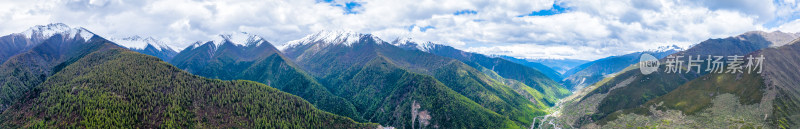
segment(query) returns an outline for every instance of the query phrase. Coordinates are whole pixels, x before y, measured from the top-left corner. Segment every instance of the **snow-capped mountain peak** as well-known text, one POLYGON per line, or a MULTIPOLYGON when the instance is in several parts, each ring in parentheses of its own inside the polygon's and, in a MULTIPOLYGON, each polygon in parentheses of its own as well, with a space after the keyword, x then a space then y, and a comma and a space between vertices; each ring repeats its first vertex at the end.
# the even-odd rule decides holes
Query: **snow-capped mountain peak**
POLYGON ((398 37, 398 38, 394 40, 391 44, 402 48, 415 49, 417 49, 421 51, 427 52, 432 49, 436 47, 437 44, 430 42, 422 42, 416 41, 411 38, 402 38, 398 37))
POLYGON ((323 43, 331 45, 332 44, 339 44, 343 45, 350 46, 358 42, 363 38, 371 38, 377 43, 383 43, 383 41, 379 38, 370 34, 364 34, 352 31, 344 30, 325 30, 309 35, 308 35, 303 38, 296 40, 290 41, 284 46, 288 47, 316 43, 323 43))
POLYGON ((185 49, 192 49, 197 48, 203 45, 203 42, 199 41, 196 42, 192 44, 188 47, 185 49))
POLYGON ((221 34, 219 35, 212 40, 212 41, 215 45, 216 46, 220 46, 225 43, 228 42, 232 43, 235 45, 249 46, 252 45, 258 46, 264 43, 267 43, 264 39, 256 35, 249 34, 245 32, 239 32, 241 33, 221 34))
POLYGON ((395 39, 392 43, 394 45, 403 45, 412 43, 416 43, 412 38, 408 37, 399 37, 395 39))
POLYGON ((149 45, 155 48, 159 51, 168 50, 175 50, 170 47, 164 42, 158 39, 152 37, 148 37, 144 38, 139 36, 130 36, 132 37, 118 38, 111 38, 110 40, 120 45, 127 47, 131 49, 144 49, 149 45))
POLYGON ((95 34, 81 27, 75 28, 71 28, 65 24, 61 23, 50 23, 52 24, 44 25, 38 25, 30 28, 24 32, 22 34, 26 36, 26 38, 32 39, 36 38, 43 39, 47 39, 55 35, 56 34, 61 34, 65 36, 66 37, 72 38, 77 35, 81 36, 84 40, 89 40, 92 36, 96 35, 95 34))
POLYGON ((659 47, 655 49, 650 49, 646 51, 648 52, 652 52, 657 53, 670 51, 674 50, 675 51, 681 51, 685 50, 685 49, 676 45, 669 45, 665 46, 659 46, 659 47))

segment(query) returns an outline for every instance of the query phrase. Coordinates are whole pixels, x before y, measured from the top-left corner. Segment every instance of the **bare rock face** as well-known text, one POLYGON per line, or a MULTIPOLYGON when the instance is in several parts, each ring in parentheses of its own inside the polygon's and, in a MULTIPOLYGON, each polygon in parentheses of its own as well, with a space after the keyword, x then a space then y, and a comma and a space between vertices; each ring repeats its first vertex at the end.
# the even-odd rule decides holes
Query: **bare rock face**
POLYGON ((412 128, 414 128, 416 124, 414 123, 417 121, 417 117, 418 119, 420 128, 430 125, 430 121, 432 118, 429 111, 425 110, 420 111, 419 109, 421 108, 420 104, 415 101, 413 101, 411 113, 412 113, 412 128))
POLYGON ((422 110, 424 111, 420 111, 418 115, 419 115, 419 119, 420 125, 421 127, 425 127, 429 125, 430 124, 429 120, 431 119, 430 113, 426 110, 422 110))
POLYGON ((412 112, 412 120, 411 118, 412 125, 411 123, 412 127, 413 129, 415 124, 414 124, 419 113, 418 110, 421 106, 415 101, 413 101, 411 112, 412 112))
POLYGON ((744 34, 742 35, 749 35, 753 34, 762 36, 762 37, 773 44, 769 45, 772 47, 776 47, 785 45, 800 37, 800 33, 789 33, 778 31, 771 32, 755 31, 751 31, 744 34))

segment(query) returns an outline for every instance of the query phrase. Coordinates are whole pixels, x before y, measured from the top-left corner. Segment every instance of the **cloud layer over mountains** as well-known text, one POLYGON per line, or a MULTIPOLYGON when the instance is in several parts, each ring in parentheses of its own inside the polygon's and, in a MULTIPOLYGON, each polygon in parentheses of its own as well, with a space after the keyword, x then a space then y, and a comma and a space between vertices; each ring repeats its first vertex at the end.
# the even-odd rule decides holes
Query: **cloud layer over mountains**
POLYGON ((259 35, 278 45, 324 30, 346 30, 374 34, 389 41, 398 37, 410 37, 419 41, 431 41, 485 54, 498 54, 531 58, 556 58, 595 59, 674 44, 684 47, 711 38, 719 38, 754 30, 795 32, 800 31, 800 7, 797 0, 754 1, 750 0, 700 0, 696 1, 670 0, 643 1, 637 0, 527 0, 505 1, 455 0, 426 0, 422 1, 392 0, 369 1, 361 0, 142 0, 34 0, 18 1, 2 0, 0 7, 0 33, 10 33, 21 32, 31 26, 58 22, 84 27, 101 35, 120 37, 136 35, 157 37, 169 42, 170 46, 181 49, 198 40, 206 41, 221 33, 248 32, 259 35))

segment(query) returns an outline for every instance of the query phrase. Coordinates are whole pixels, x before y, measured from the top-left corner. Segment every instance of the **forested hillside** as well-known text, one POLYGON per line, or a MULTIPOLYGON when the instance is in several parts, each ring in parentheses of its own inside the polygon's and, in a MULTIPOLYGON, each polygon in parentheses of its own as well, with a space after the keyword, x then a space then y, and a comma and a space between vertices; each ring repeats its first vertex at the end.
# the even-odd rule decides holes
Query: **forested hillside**
MULTIPOLYGON (((504 116, 513 121, 516 126, 523 127, 532 122, 534 117, 544 115, 548 106, 548 101, 543 100, 542 97, 549 94, 542 94, 527 85, 514 85, 528 88, 515 88, 488 76, 484 71, 479 70, 458 60, 416 50, 407 50, 388 43, 370 34, 339 32, 321 32, 307 36, 302 39, 290 42, 289 47, 282 51, 303 69, 307 71, 317 78, 334 94, 352 101, 359 113, 371 122, 376 122, 387 126, 404 127, 409 127, 408 124, 379 120, 398 116, 386 114, 374 114, 375 110, 382 111, 374 108, 384 105, 395 105, 380 100, 385 100, 387 89, 381 88, 393 85, 397 78, 395 72, 384 70, 373 70, 375 61, 387 63, 383 67, 388 67, 406 72, 429 76, 442 83, 445 88, 453 91, 457 94, 434 94, 427 97, 439 97, 444 99, 459 98, 453 96, 464 96, 467 100, 478 104, 479 106, 462 110, 442 110, 452 112, 442 116, 431 115, 434 119, 438 117, 465 119, 469 118, 452 116, 458 112, 476 112, 489 111, 504 116)), ((453 125, 452 121, 437 121, 435 125, 453 125)), ((475 122, 486 121, 481 119, 471 119, 475 122)), ((449 128, 452 126, 439 126, 449 128)), ((554 100, 549 100, 552 105, 554 100)), ((457 128, 463 126, 453 126, 457 128)), ((549 79, 541 75, 545 79, 549 79)))
POLYGON ((301 97, 315 105, 317 108, 340 115, 349 117, 359 121, 365 121, 355 110, 355 108, 351 102, 340 97, 333 95, 327 89, 285 57, 273 46, 269 43, 263 40, 252 40, 255 42, 264 42, 258 45, 237 45, 228 39, 220 41, 212 41, 194 46, 188 48, 182 51, 170 62, 179 68, 183 69, 191 73, 205 77, 226 80, 249 80, 262 83, 281 90, 301 97), (224 42, 220 43, 215 44, 215 42, 224 42))
MULTIPOLYGON (((549 106, 552 106, 556 104, 558 99, 568 96, 570 94, 569 90, 558 84, 556 80, 560 80, 560 75, 548 67, 542 65, 538 70, 531 67, 527 67, 521 64, 515 63, 502 58, 492 57, 476 53, 468 52, 456 49, 452 47, 443 45, 428 43, 429 47, 425 51, 433 54, 458 60, 476 69, 480 69, 484 68, 492 71, 498 75, 506 79, 512 79, 523 83, 539 92, 543 95, 542 98, 535 98, 538 100, 543 102, 549 106)), ((416 43, 408 42, 403 44, 418 44, 416 43)))
POLYGON ((0 95, 0 111, 3 111, 15 102, 15 100, 27 93, 33 88, 46 80, 50 76, 65 66, 71 63, 90 52, 100 48, 102 45, 94 43, 87 43, 85 39, 79 35, 75 35, 71 36, 62 34, 56 34, 48 38, 29 50, 16 55, 0 65, 0 95))
POLYGON ((155 57, 140 54, 119 47, 97 36, 90 42, 99 48, 66 65, 52 76, 19 99, 0 118, 2 128, 42 128, 65 127, 96 128, 375 128, 375 124, 359 124, 348 118, 318 110, 305 100, 262 84, 248 81, 226 81, 207 79, 184 72, 155 57))

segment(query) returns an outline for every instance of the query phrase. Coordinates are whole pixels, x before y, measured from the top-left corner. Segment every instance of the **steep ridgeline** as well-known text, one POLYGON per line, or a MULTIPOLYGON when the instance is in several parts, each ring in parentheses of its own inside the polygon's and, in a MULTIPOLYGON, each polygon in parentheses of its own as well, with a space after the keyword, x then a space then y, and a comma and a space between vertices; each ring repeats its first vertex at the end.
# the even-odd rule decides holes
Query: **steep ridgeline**
MULTIPOLYGON (((526 126, 537 116, 546 114, 543 110, 547 107, 543 102, 528 98, 502 82, 492 78, 500 76, 488 76, 484 73, 494 73, 485 69, 476 69, 460 61, 416 50, 406 50, 386 42, 372 35, 343 31, 322 31, 288 43, 283 50, 286 55, 311 74, 316 77, 335 94, 352 101, 359 113, 370 122, 375 122, 387 126, 403 128, 512 128, 520 128, 526 126)), ((527 95, 537 92, 527 86, 520 88, 527 95)))
POLYGON ((678 47, 673 45, 674 46, 670 46, 658 47, 660 49, 641 52, 637 52, 623 55, 619 56, 613 56, 600 59, 586 63, 569 70, 563 74, 565 77, 562 83, 564 86, 571 90, 578 90, 586 86, 591 85, 602 80, 604 78, 611 76, 621 71, 627 67, 638 62, 639 59, 642 54, 649 54, 659 59, 682 50, 684 50, 678 47))
POLYGON ((86 29, 80 28, 71 28, 66 25, 60 24, 50 24, 46 26, 36 26, 22 33, 11 34, 3 37, 14 39, 14 42, 5 42, 1 45, 18 46, 13 49, 0 48, 0 53, 15 54, 10 56, 8 60, 0 64, 0 111, 4 111, 19 98, 44 81, 51 75, 70 62, 72 62, 87 52, 95 48, 86 41, 95 35, 86 29), (13 45, 15 44, 28 44, 26 45, 13 45))
MULTIPOLYGON (((560 74, 546 66, 537 63, 536 67, 529 67, 500 58, 492 57, 486 55, 463 51, 449 46, 428 42, 420 43, 412 41, 409 39, 396 39, 391 43, 402 48, 413 50, 419 50, 437 55, 455 59, 466 63, 472 66, 479 66, 491 69, 499 74, 507 78, 514 76, 512 79, 523 80, 530 80, 530 82, 543 82, 548 80, 544 78, 550 78, 550 80, 561 80, 560 74), (522 74, 518 72, 522 70, 522 74)), ((544 86, 548 88, 552 86, 544 86)))
MULTIPOLYGON (((645 75, 640 72, 638 64, 630 66, 615 76, 608 78, 584 89, 579 93, 573 96, 574 100, 567 102, 560 118, 563 123, 578 127, 586 126, 623 127, 635 126, 640 127, 658 127, 691 128, 715 126, 723 125, 730 128, 751 127, 760 128, 781 127, 796 127, 798 110, 796 72, 786 70, 797 70, 797 52, 788 52, 797 49, 797 45, 788 45, 778 48, 767 48, 776 44, 787 44, 770 42, 782 37, 771 37, 764 34, 783 33, 779 32, 766 33, 760 32, 749 32, 738 36, 721 39, 710 39, 700 43, 687 50, 679 52, 672 55, 730 56, 754 54, 755 57, 763 54, 767 58, 764 62, 764 74, 740 74, 718 73, 710 74, 706 71, 697 72, 697 68, 687 73, 664 73, 666 66, 662 63, 657 72, 645 75)), ((709 65, 702 62, 700 68, 705 69, 709 65)), ((662 58, 660 62, 665 62, 667 58, 662 58)), ((688 70, 684 66, 682 71, 688 70)))
POLYGON ((16 33, 0 37, 0 63, 4 62, 13 56, 27 51, 56 35, 61 35, 59 36, 70 40, 74 40, 75 36, 79 36, 85 40, 94 35, 84 29, 80 28, 71 28, 65 24, 59 23, 54 23, 52 24, 35 26, 25 31, 20 33, 16 33))
POLYGON ((350 117, 358 121, 364 121, 359 114, 355 111, 355 107, 348 101, 343 98, 334 95, 312 77, 307 74, 300 69, 268 42, 257 36, 244 33, 238 33, 234 34, 226 34, 220 35, 213 40, 204 43, 198 42, 182 51, 170 62, 176 66, 189 72, 198 75, 210 78, 215 78, 225 80, 249 80, 259 82, 292 94, 297 95, 307 100, 320 109, 344 116, 350 117))
POLYGON ((465 63, 477 69, 487 69, 497 74, 501 77, 507 79, 512 79, 523 83, 528 86, 535 89, 538 93, 543 95, 541 98, 535 98, 536 100, 545 102, 546 105, 552 106, 556 103, 558 99, 568 96, 570 92, 561 86, 551 78, 559 78, 560 75, 548 67, 540 64, 540 69, 543 69, 553 77, 547 76, 539 70, 506 60, 505 59, 489 57, 485 55, 481 54, 462 51, 449 46, 427 42, 428 43, 419 43, 411 41, 407 39, 403 40, 398 39, 392 42, 395 45, 410 50, 419 50, 437 55, 455 59, 465 63))
POLYGON ((800 38, 790 41, 790 44, 776 48, 771 48, 750 54, 755 56, 760 55, 765 55, 764 70, 760 76, 766 81, 762 87, 766 87, 766 94, 760 103, 769 106, 768 104, 763 101, 773 99, 772 106, 772 112, 768 116, 767 122, 774 127, 783 128, 800 128, 800 72, 796 72, 800 67, 800 42, 800 38))
POLYGON ((117 38, 108 39, 113 42, 125 47, 129 49, 140 53, 157 57, 165 61, 170 61, 176 54, 177 56, 177 52, 170 47, 164 42, 160 40, 150 37, 145 38, 138 36, 133 36, 129 37, 116 39, 117 38))
MULTIPOLYGON (((60 44, 66 46, 78 46, 84 53, 65 61, 54 68, 52 76, 16 100, 0 117, 0 128, 374 128, 379 125, 357 123, 350 119, 315 109, 311 104, 298 97, 258 83, 249 81, 226 81, 207 79, 187 73, 162 61, 158 58, 137 53, 123 48, 98 36, 94 36, 87 42, 77 42, 60 44)), ((52 49, 33 49, 25 53, 53 52, 52 49)), ((35 48, 45 47, 50 43, 46 41, 35 48)), ((33 57, 15 56, 15 58, 31 58, 33 57)), ((17 75, 3 76, 12 78, 17 75)))

